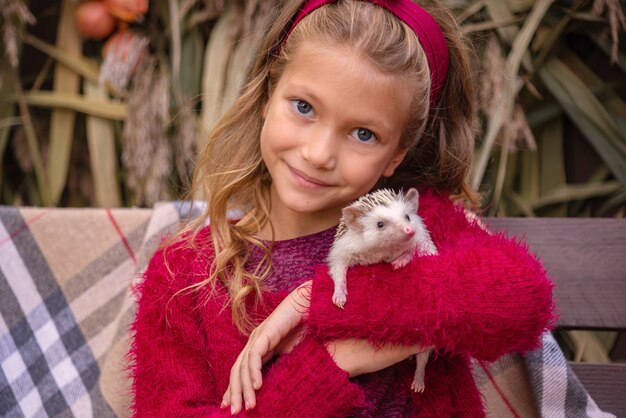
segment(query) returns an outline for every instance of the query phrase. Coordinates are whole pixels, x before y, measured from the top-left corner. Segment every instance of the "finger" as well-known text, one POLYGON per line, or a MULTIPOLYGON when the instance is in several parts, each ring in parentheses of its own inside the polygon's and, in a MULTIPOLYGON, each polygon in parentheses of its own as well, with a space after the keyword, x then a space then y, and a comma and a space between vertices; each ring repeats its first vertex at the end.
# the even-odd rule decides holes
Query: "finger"
MULTIPOLYGON (((249 366, 253 389, 258 390, 262 387, 263 382, 261 369, 266 359, 256 352, 249 357, 249 366)), ((273 350, 268 352, 265 357, 272 358, 274 354, 273 350)))
POLYGON ((262 385, 262 375, 261 371, 264 364, 275 355, 275 350, 273 346, 278 344, 273 344, 267 339, 261 336, 251 347, 247 360, 247 368, 249 372, 252 388, 256 390, 260 389, 262 385))
POLYGON ((240 378, 240 365, 241 353, 240 356, 237 360, 233 366, 231 370, 230 381, 229 401, 231 408, 231 414, 239 413, 242 409, 242 392, 240 378))
POLYGON ((229 385, 223 396, 220 408, 225 408, 230 405, 230 385, 229 385))
POLYGON ((242 389, 244 403, 246 410, 251 409, 255 407, 256 403, 255 391, 253 387, 249 365, 249 359, 251 355, 251 351, 249 351, 242 361, 240 372, 240 377, 242 389))

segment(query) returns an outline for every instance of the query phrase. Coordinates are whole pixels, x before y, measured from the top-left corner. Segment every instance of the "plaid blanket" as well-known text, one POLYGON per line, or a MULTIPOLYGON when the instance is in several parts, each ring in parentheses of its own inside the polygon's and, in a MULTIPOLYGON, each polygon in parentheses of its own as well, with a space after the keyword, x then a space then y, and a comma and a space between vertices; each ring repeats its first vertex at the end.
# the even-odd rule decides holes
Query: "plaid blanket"
MULTIPOLYGON (((129 380, 124 358, 129 343, 127 328, 134 314, 134 303, 131 290, 160 241, 178 226, 181 219, 202 210, 200 203, 163 202, 152 209, 47 209, 0 207, 0 417, 72 416, 81 417, 124 417, 129 415, 129 380)), ((489 417, 612 417, 599 410, 577 379, 552 337, 546 334, 542 348, 523 357, 516 354, 505 356, 493 363, 474 362, 474 377, 483 394, 489 417)))

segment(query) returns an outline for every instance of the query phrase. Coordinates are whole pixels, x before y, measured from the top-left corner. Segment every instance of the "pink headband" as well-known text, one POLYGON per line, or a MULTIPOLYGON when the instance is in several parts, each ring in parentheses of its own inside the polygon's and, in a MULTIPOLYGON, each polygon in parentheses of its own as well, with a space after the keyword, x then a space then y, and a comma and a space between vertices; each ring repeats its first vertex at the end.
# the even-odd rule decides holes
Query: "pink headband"
MULTIPOLYGON (((388 10, 405 23, 414 31, 426 55, 431 75, 431 107, 437 103, 446 80, 449 60, 449 54, 445 37, 441 28, 428 12, 410 0, 367 0, 388 10)), ((290 28, 283 41, 284 42, 297 24, 306 16, 314 10, 323 5, 333 2, 337 0, 310 0, 305 2, 303 6, 296 15, 290 28)))

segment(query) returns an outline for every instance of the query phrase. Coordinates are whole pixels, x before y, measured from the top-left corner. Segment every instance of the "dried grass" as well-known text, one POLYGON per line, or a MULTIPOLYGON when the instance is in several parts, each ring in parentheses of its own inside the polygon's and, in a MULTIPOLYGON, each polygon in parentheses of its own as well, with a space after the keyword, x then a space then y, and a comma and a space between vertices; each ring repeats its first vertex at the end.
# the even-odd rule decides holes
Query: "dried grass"
POLYGON ((196 136, 199 132, 197 118, 194 109, 195 103, 192 101, 183 106, 174 120, 175 131, 173 145, 175 153, 176 168, 182 183, 185 189, 189 189, 191 182, 191 176, 195 162, 196 156, 196 136))
POLYGON ((148 53, 149 39, 127 29, 126 31, 116 34, 117 42, 110 42, 108 46, 107 52, 100 69, 99 81, 110 89, 119 96, 126 97, 128 94, 128 87, 131 79, 140 62, 148 53))
POLYGON ((33 163, 30 151, 28 145, 25 132, 22 127, 18 127, 15 131, 12 141, 13 155, 21 170, 25 173, 29 173, 33 171, 33 163))
MULTIPOLYGON (((27 91, 20 95, 22 102, 18 109, 9 98, 9 110, 0 115, 0 121, 24 115, 30 146, 26 149, 23 127, 0 128, 0 146, 4 135, 16 154, 15 173, 26 176, 29 186, 9 186, 12 195, 32 196, 48 185, 39 154, 48 155, 46 140, 36 140, 34 129, 49 128, 48 117, 39 115, 31 124, 28 112, 31 107, 65 108, 110 120, 126 120, 121 137, 123 170, 109 176, 112 182, 123 183, 124 205, 150 205, 157 200, 169 198, 177 186, 187 187, 195 159, 196 141, 203 136, 196 129, 208 127, 237 95, 247 66, 277 0, 179 0, 169 2, 154 2, 145 22, 132 28, 143 35, 126 30, 124 41, 113 44, 99 70, 96 56, 75 56, 26 34, 24 41, 85 79, 102 81, 120 99, 118 103, 80 102, 69 96, 51 95, 44 82, 49 70, 30 69, 23 64, 19 75, 26 80, 38 79, 33 89, 44 88, 39 92, 27 91), (195 114, 200 108, 208 117, 202 125, 195 114), (205 57, 204 67, 190 57, 205 57), (36 184, 28 177, 39 171, 36 184), (191 35, 195 44, 188 48, 191 35), (170 21, 177 16, 178 26, 170 21), (180 78, 176 65, 180 61, 180 78)), ((545 191, 535 184, 543 174, 535 169, 536 161, 546 158, 544 126, 564 111, 577 125, 586 124, 590 127, 582 130, 591 143, 608 140, 617 149, 623 149, 623 143, 613 144, 621 136, 608 131, 610 119, 593 117, 599 111, 587 112, 591 101, 600 102, 609 117, 615 116, 614 97, 593 87, 578 91, 565 71, 556 71, 549 80, 545 74, 556 56, 564 60, 575 74, 580 67, 572 64, 565 53, 570 31, 590 38, 600 45, 613 62, 625 49, 617 43, 625 28, 624 0, 578 0, 571 2, 499 0, 443 0, 456 9, 465 30, 482 29, 484 33, 471 35, 485 53, 479 59, 485 65, 480 76, 480 107, 484 116, 483 149, 477 150, 472 183, 484 189, 497 190, 491 197, 495 209, 502 202, 502 214, 511 208, 524 207, 526 214, 544 216, 548 212, 541 206, 545 191), (538 153, 510 154, 519 148, 535 150, 535 138, 525 116, 531 112, 534 132, 541 134, 538 153), (527 186, 539 192, 525 192, 527 186), (531 154, 533 163, 525 162, 531 154), (597 40, 604 29, 603 40, 597 40), (571 86, 560 86, 569 80, 571 86), (533 180, 521 180, 525 175, 533 180)), ((34 22, 34 18, 25 6, 26 0, 0 0, 0 55, 6 68, 3 74, 14 84, 10 75, 17 65, 24 26, 34 22)), ((612 168, 601 181, 611 180, 614 171, 623 172, 623 161, 616 152, 602 152, 601 158, 612 168)), ((68 184, 65 202, 89 201, 72 194, 86 192, 86 188, 68 184)), ((565 204, 569 215, 585 214, 581 205, 565 204)), ((607 83, 606 89, 618 90, 618 83, 607 83)), ((622 64, 610 71, 626 71, 622 64)), ((563 132, 553 133, 566 142, 563 132)), ((40 137, 45 139, 48 129, 44 129, 40 137)))
POLYGON ((2 36, 2 44, 4 48, 4 53, 13 67, 16 69, 19 63, 18 50, 19 40, 23 26, 27 24, 33 25, 36 21, 35 18, 26 6, 21 0, 0 0, 0 32, 2 36))
POLYGON ((492 35, 489 39, 483 56, 481 61, 484 63, 479 82, 480 108, 489 120, 494 117, 496 107, 500 101, 503 90, 504 82, 506 71, 506 64, 501 45, 496 35, 492 35))
MULTIPOLYGON (((505 90, 506 66, 506 62, 500 42, 496 36, 492 35, 488 41, 483 58, 484 66, 479 81, 480 87, 479 91, 480 101, 480 108, 488 120, 492 120, 495 116, 496 112, 502 101, 502 95, 505 90)), ((500 132, 496 142, 510 151, 514 151, 520 142, 524 143, 529 149, 536 150, 536 142, 533 134, 528 124, 524 110, 520 104, 516 103, 513 110, 510 123, 504 124, 503 128, 500 132)))
POLYGON ((537 149, 536 141, 533 133, 528 123, 524 109, 519 103, 516 103, 513 111, 511 123, 507 127, 511 139, 518 144, 523 143, 529 149, 533 151, 537 149))
POLYGON ((128 115, 122 134, 123 141, 122 154, 122 163, 127 172, 127 185, 135 193, 135 205, 150 206, 159 200, 169 198, 169 192, 168 179, 172 170, 172 152, 166 133, 166 126, 169 120, 168 108, 170 99, 167 75, 159 69, 157 59, 151 56, 143 60, 139 65, 132 80, 132 85, 128 101, 128 115))
POLYGON ((592 9, 592 14, 600 16, 606 13, 609 25, 609 30, 612 42, 611 51, 611 62, 614 63, 618 61, 619 47, 619 31, 626 31, 626 19, 621 5, 619 0, 595 0, 592 9))

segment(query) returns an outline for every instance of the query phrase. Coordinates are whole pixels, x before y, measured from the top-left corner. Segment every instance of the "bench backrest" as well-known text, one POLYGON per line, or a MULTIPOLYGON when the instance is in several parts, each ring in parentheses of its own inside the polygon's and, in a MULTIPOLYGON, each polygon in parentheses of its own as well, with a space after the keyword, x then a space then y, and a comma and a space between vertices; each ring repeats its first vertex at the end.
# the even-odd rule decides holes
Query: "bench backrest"
MULTIPOLYGON (((620 331, 626 331, 626 219, 588 218, 486 218, 487 223, 493 231, 507 231, 512 236, 524 238, 532 251, 539 256, 556 284, 555 294, 560 315, 559 329, 596 329, 620 331)), ((626 416, 626 364, 605 364, 571 363, 575 373, 601 408, 618 416, 626 416)))

